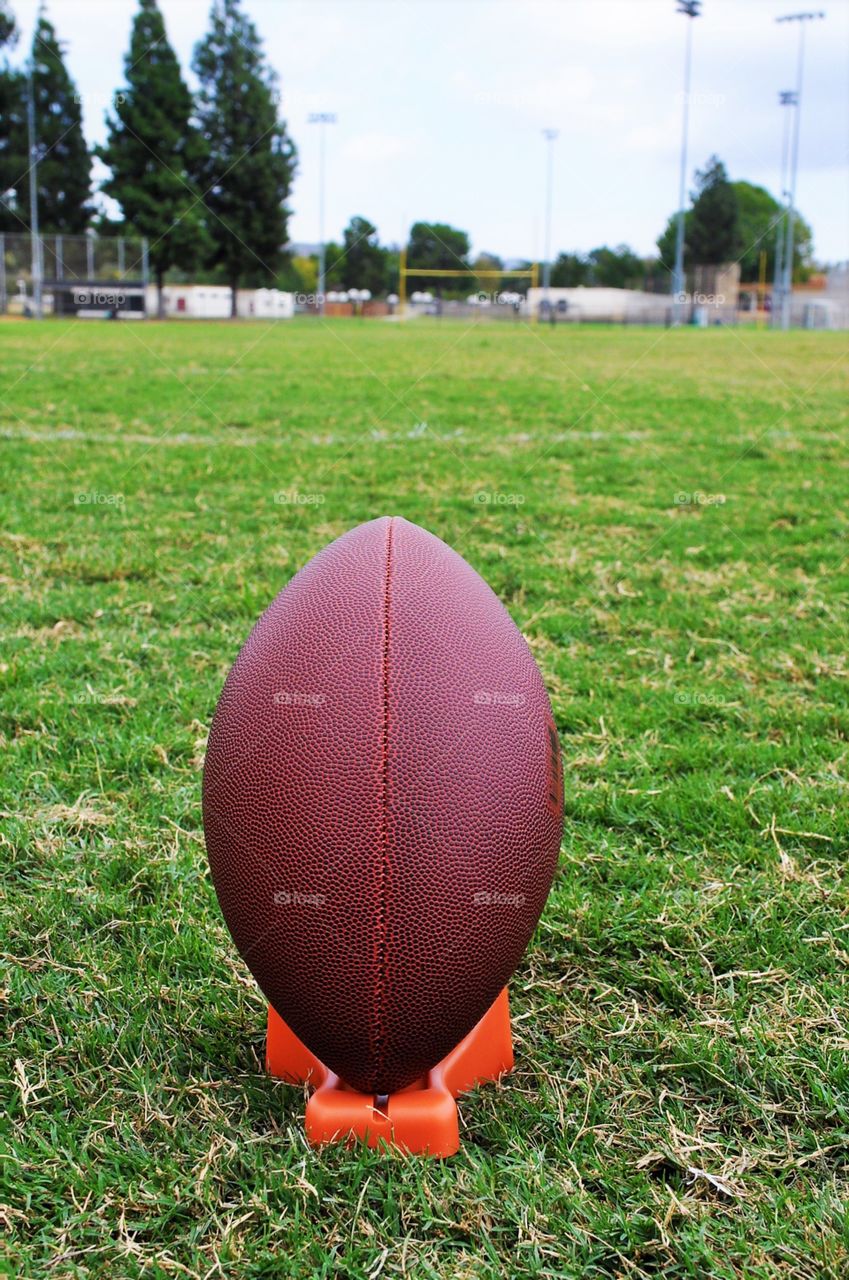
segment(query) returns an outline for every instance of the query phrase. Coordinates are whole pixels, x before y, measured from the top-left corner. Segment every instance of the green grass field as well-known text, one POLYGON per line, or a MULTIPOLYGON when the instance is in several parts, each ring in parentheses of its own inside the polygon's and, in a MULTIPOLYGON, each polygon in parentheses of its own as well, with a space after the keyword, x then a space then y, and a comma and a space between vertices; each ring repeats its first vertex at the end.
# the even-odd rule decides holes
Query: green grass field
POLYGON ((37 1277, 329 1277, 845 1277, 848 1273, 849 1052, 847 841, 849 494, 846 335, 508 326, 308 320, 257 325, 0 324, 4 655, 2 665, 3 950, 7 963, 9 1107, 3 1131, 8 1274, 37 1277), (560 871, 535 940, 511 985, 517 1058, 515 1073, 464 1098, 462 1154, 443 1163, 305 1146, 302 1094, 263 1075, 264 1004, 224 929, 205 862, 199 791, 206 733, 225 673, 256 618, 304 560, 348 527, 382 513, 400 513, 439 534, 488 579, 528 638, 550 691, 564 750, 567 814, 560 871))

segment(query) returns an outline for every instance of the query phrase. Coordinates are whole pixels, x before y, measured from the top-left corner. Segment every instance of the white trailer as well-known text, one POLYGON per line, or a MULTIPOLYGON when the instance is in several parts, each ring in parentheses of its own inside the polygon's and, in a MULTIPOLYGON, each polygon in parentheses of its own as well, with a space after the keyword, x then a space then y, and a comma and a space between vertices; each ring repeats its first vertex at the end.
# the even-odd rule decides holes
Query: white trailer
MULTIPOLYGON (((201 284, 168 284, 163 287, 164 315, 168 318, 191 319, 229 319, 231 315, 231 290, 228 286, 201 284)), ((294 294, 274 289, 239 289, 237 293, 237 316, 246 319, 288 319, 294 315, 294 294)), ((148 286, 146 301, 148 315, 156 317, 158 305, 157 292, 155 286, 148 286)))

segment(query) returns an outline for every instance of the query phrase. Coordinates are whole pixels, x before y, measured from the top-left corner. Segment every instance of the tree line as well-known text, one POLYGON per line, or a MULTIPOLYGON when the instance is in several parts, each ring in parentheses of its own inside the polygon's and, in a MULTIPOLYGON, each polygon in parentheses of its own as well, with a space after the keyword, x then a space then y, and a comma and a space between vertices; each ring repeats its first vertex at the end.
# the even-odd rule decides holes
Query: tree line
MULTIPOLYGON (((712 156, 702 171, 697 171, 691 206, 685 213, 685 268, 740 261, 742 283, 756 283, 760 278, 762 250, 767 280, 773 279, 776 236, 783 206, 764 188, 745 181, 729 182, 723 163, 712 156)), ((674 259, 677 216, 672 215, 657 242, 658 255, 642 257, 626 244, 600 246, 586 253, 561 252, 551 265, 550 282, 553 287, 609 287, 668 291, 674 259)), ((398 291, 399 249, 379 244, 376 226, 363 217, 355 217, 345 231, 342 242, 327 245, 327 288, 368 288, 374 293, 398 291)), ((496 254, 484 252, 472 255, 469 233, 447 224, 419 222, 413 225, 406 248, 408 266, 421 270, 504 271, 506 263, 496 254)), ((447 297, 465 296, 474 286, 474 279, 453 279, 423 274, 411 281, 411 286, 447 297)), ((795 222, 794 263, 798 277, 809 273, 813 234, 806 222, 798 215, 795 222)), ((318 268, 315 257, 294 259, 292 288, 313 292, 318 268)), ((525 292, 528 281, 505 282, 503 287, 525 292)), ((530 269, 530 260, 510 263, 520 271, 530 269)))
MULTIPOLYGON (((236 289, 243 283, 267 283, 276 278, 287 239, 288 199, 296 166, 296 149, 278 113, 277 77, 266 61, 257 29, 237 0, 213 0, 207 34, 195 47, 192 65, 199 87, 195 95, 188 90, 156 0, 139 0, 125 62, 125 82, 109 104, 106 143, 89 152, 82 131, 81 99, 65 65, 63 50, 44 8, 40 9, 32 46, 31 77, 5 59, 0 74, 0 231, 28 230, 29 149, 27 127, 28 96, 31 90, 35 109, 40 230, 78 235, 94 224, 90 173, 94 154, 110 171, 100 190, 119 204, 124 219, 116 224, 101 216, 96 229, 131 231, 148 239, 150 268, 160 290, 170 268, 212 270, 232 288, 232 314, 236 314, 236 289)), ((5 0, 0 0, 0 37, 8 50, 16 38, 14 19, 5 0)))
MULTIPOLYGON (((316 292, 317 255, 289 256, 286 252, 290 194, 296 166, 296 148, 278 114, 278 77, 266 61, 259 34, 238 0, 212 0, 208 31, 193 50, 192 67, 199 89, 189 91, 156 0, 140 0, 124 62, 124 83, 109 103, 106 143, 89 150, 82 130, 82 100, 65 64, 63 48, 44 8, 40 9, 33 39, 30 76, 8 59, 18 34, 7 0, 0 4, 0 199, 0 232, 29 230, 28 97, 32 93, 35 122, 40 227, 44 233, 125 232, 148 238, 150 270, 160 290, 168 272, 229 284, 234 315, 238 286, 274 283, 297 292, 316 292), (91 167, 95 155, 109 170, 99 189, 120 207, 121 219, 112 220, 92 203, 91 167)), ((766 277, 772 279, 779 203, 764 187, 729 180, 723 163, 714 155, 699 172, 685 219, 685 267, 739 260, 744 283, 759 279, 761 249, 766 252, 766 277)), ((553 286, 662 287, 674 260, 676 217, 672 215, 658 241, 658 258, 641 258, 628 245, 601 246, 586 254, 562 252, 551 266, 553 286)), ((326 288, 368 288, 374 295, 398 291, 399 248, 381 244, 375 224, 358 215, 326 250, 326 288)), ((420 269, 500 270, 505 265, 495 253, 472 256, 469 233, 444 223, 415 223, 406 246, 408 266, 420 269)), ((462 297, 474 282, 417 276, 415 287, 462 297)), ((803 273, 811 260, 811 229, 797 216, 794 267, 803 273)))
MULTIPOLYGON (((757 283, 762 267, 768 282, 774 277, 776 240, 784 208, 765 188, 745 181, 730 182, 724 164, 713 155, 702 170, 696 170, 694 190, 690 194, 691 204, 684 214, 684 267, 689 271, 695 267, 740 262, 741 283, 757 283)), ((558 287, 595 286, 668 289, 675 257, 677 214, 672 214, 657 241, 658 256, 642 259, 626 245, 596 248, 587 254, 562 253, 552 265, 551 284, 558 287)), ((799 215, 795 216, 794 269, 798 278, 805 278, 811 270, 812 231, 799 215)))

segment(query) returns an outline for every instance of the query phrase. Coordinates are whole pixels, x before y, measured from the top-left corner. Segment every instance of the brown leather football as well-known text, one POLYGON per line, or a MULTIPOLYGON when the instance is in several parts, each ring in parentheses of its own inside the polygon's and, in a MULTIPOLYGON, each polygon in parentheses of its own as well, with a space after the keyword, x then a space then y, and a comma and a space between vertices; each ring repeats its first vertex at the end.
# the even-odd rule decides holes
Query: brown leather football
POLYGON ((258 621, 229 674, 212 723, 204 773, 203 811, 207 848, 217 895, 234 941, 269 1002, 313 1053, 355 1090, 386 1095, 415 1081, 452 1049, 485 1013, 522 958, 547 897, 559 852, 563 800, 558 738, 540 673, 521 634, 492 590, 462 558, 432 534, 400 517, 383 517, 358 526, 323 549, 292 580, 258 621))

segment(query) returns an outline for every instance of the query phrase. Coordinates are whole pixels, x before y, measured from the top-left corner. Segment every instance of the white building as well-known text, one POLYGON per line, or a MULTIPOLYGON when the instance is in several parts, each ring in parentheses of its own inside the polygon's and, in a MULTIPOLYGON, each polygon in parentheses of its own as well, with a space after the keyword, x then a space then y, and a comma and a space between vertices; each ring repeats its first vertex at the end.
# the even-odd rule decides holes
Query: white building
MULTIPOLYGON (((582 286, 570 288, 551 286, 547 292, 550 305, 557 319, 581 322, 638 323, 663 323, 671 306, 671 299, 666 296, 628 289, 582 286)), ((528 289, 527 300, 528 309, 532 315, 545 316, 543 305, 547 291, 542 287, 528 289)))
MULTIPOLYGON (((231 290, 228 286, 203 284, 166 284, 163 288, 164 311, 166 318, 207 319, 229 319, 231 314, 231 290)), ((241 319, 288 319, 294 315, 294 294, 279 290, 263 288, 259 289, 238 289, 237 294, 237 314, 241 319)), ((158 313, 158 300, 156 287, 151 285, 147 289, 146 301, 147 315, 155 317, 158 313)))
POLYGON ((257 318, 287 319, 294 317, 294 294, 275 289, 261 288, 253 290, 238 290, 237 295, 237 307, 239 316, 246 318, 257 318))

